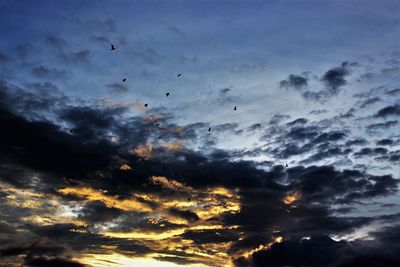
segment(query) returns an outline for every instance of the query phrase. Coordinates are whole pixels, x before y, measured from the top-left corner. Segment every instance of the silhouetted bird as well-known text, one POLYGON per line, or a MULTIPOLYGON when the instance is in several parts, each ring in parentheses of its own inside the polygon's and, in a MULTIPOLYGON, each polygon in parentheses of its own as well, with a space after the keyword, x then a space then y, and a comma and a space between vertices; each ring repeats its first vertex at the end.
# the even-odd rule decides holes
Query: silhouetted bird
POLYGON ((161 139, 162 137, 163 136, 159 136, 158 139, 161 139))
POLYGON ((154 125, 159 126, 160 126, 160 123, 157 123, 154 125))
POLYGON ((180 73, 176 75, 178 76, 176 77, 179 77, 183 74, 180 73))
POLYGON ((111 50, 116 50, 115 46, 112 44, 111 45, 111 50))
POLYGON ((148 107, 148 104, 146 103, 145 102, 144 107, 148 107))
POLYGON ((235 112, 237 109, 236 105, 234 108, 235 112))
POLYGON ((125 78, 121 80, 124 82, 126 82, 126 78, 125 78))
POLYGON ((168 91, 166 94, 166 97, 169 97, 170 95, 170 93, 168 91))
POLYGON ((211 127, 209 127, 208 130, 208 132, 211 132, 211 127))
POLYGON ((287 163, 286 162, 286 167, 289 167, 287 163))
POLYGON ((72 134, 74 132, 72 130, 68 130, 70 131, 68 132, 72 134))

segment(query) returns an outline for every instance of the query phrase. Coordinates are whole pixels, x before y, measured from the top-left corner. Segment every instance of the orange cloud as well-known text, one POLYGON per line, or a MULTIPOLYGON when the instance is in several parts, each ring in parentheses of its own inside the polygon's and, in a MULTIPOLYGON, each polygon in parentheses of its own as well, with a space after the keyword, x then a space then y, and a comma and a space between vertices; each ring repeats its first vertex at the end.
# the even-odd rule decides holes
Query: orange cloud
POLYGON ((91 189, 93 188, 85 188, 70 187, 61 189, 57 191, 65 195, 72 195, 80 197, 88 201, 99 201, 103 202, 106 206, 110 208, 112 207, 120 209, 126 211, 137 211, 148 212, 152 209, 144 203, 137 200, 133 197, 129 199, 125 199, 121 200, 115 196, 105 195, 106 191, 91 189))
POLYGON ((291 191, 287 193, 283 200, 284 203, 288 205, 289 205, 298 200, 302 197, 301 196, 300 192, 295 191, 291 191))
POLYGON ((123 163, 120 167, 120 170, 125 170, 126 171, 131 170, 131 168, 127 163, 123 163))

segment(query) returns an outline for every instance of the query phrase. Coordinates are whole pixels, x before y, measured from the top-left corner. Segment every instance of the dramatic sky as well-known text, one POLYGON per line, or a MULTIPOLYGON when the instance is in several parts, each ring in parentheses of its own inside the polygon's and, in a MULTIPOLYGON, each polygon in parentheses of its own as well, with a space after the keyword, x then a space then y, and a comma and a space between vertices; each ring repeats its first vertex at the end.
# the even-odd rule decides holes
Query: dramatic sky
POLYGON ((0 266, 140 267, 165 266, 257 267, 270 266, 400 266, 400 2, 388 0, 364 1, 242 1, 238 0, 104 1, 24 1, 0 0, 0 266))

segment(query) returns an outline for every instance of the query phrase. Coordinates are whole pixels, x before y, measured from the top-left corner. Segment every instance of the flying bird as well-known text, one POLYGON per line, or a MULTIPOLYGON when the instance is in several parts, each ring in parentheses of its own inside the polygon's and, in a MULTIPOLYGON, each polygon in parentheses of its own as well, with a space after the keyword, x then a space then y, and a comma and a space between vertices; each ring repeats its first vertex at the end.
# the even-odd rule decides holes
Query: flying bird
POLYGON ((128 79, 124 78, 123 77, 122 82, 126 82, 126 80, 128 79))
POLYGON ((208 132, 211 132, 211 127, 209 127, 208 130, 208 132))
POLYGON ((148 107, 148 103, 146 103, 145 102, 144 107, 148 107))
POLYGON ((287 163, 286 164, 285 166, 287 167, 285 168, 289 167, 287 163))
POLYGON ((166 94, 166 97, 169 97, 170 95, 170 93, 168 91, 166 94))
POLYGON ((115 46, 112 44, 111 45, 111 50, 116 50, 115 46))
POLYGON ((237 109, 237 107, 235 105, 234 108, 235 112, 237 109))
POLYGON ((178 76, 176 77, 179 77, 183 74, 180 73, 176 75, 178 76))
POLYGON ((157 123, 154 125, 159 126, 160 126, 160 123, 157 123))

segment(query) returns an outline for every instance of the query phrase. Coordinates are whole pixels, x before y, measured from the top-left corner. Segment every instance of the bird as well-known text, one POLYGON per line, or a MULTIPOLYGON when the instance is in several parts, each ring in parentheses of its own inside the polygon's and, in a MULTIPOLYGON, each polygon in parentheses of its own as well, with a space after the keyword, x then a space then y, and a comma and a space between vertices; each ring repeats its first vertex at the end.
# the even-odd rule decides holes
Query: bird
POLYGON ((160 126, 160 123, 157 123, 154 125, 159 126, 160 126))
POLYGON ((148 103, 146 103, 145 102, 144 107, 148 107, 148 103))
POLYGON ((189 196, 188 200, 190 203, 191 200, 189 196))
POLYGON ((285 166, 287 167, 285 168, 289 167, 287 163, 286 164, 285 166))
POLYGON ((176 77, 179 77, 183 74, 180 73, 176 75, 178 76, 176 77))
POLYGON ((234 108, 235 112, 237 109, 237 107, 235 105, 234 108))
POLYGON ((126 80, 128 79, 124 78, 123 77, 122 82, 126 82, 126 80))
POLYGON ((169 97, 170 95, 170 93, 168 91, 166 94, 166 97, 169 97))
POLYGON ((211 127, 209 127, 208 130, 208 132, 211 132, 211 127))
POLYGON ((115 46, 112 44, 111 45, 111 50, 116 50, 115 46))

